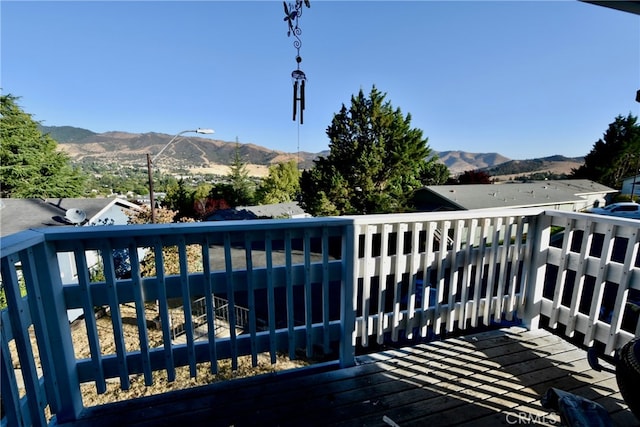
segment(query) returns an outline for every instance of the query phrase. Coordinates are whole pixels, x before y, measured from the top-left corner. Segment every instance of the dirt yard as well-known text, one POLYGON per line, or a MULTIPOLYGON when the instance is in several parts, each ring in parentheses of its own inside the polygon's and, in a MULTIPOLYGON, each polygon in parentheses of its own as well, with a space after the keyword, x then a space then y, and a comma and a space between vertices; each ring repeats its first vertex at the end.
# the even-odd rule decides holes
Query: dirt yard
MULTIPOLYGON (((145 386, 143 375, 130 375, 130 389, 121 391, 119 378, 107 380, 107 391, 103 394, 98 394, 95 383, 86 383, 81 385, 84 406, 92 406, 193 387, 231 379, 251 376, 294 368, 307 365, 305 361, 292 361, 286 356, 278 355, 276 365, 271 365, 269 354, 259 354, 257 367, 252 366, 250 355, 238 358, 238 367, 237 371, 232 371, 230 359, 218 362, 218 371, 215 375, 211 373, 209 363, 197 366, 197 377, 190 378, 188 366, 176 369, 176 380, 168 383, 166 372, 162 371, 154 372, 153 377, 154 382, 152 386, 145 386)), ((138 328, 135 322, 135 307, 131 305, 120 305, 123 321, 123 332, 127 351, 134 351, 140 348, 138 328)), ((107 314, 96 319, 102 354, 115 354, 115 344, 111 317, 107 314)), ((90 358, 90 352, 84 320, 76 320, 71 326, 74 349, 77 359, 90 358)), ((161 347, 163 343, 161 330, 148 326, 147 331, 151 347, 161 347)), ((36 342, 32 327, 32 340, 36 364, 40 369, 36 342)), ((14 343, 12 342, 11 348, 15 369, 20 368, 14 343)), ((153 317, 153 312, 149 309, 146 317, 153 317)), ((17 376, 20 370, 16 370, 17 376)))

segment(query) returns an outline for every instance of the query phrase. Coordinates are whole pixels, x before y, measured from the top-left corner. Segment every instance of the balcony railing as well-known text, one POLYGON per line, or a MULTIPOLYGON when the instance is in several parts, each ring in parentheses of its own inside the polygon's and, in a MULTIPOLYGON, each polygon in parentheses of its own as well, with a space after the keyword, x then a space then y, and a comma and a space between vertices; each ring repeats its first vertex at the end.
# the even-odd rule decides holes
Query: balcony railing
POLYGON ((256 365, 258 354, 269 353, 273 364, 279 352, 296 359, 301 348, 308 358, 321 353, 343 367, 354 365, 356 348, 405 340, 417 340, 511 321, 536 329, 542 321, 570 338, 578 334, 586 346, 599 345, 609 354, 640 333, 639 317, 625 307, 640 293, 640 222, 591 215, 534 209, 522 209, 282 220, 130 226, 77 227, 30 230, 4 238, 1 243, 2 282, 9 308, 2 311, 1 338, 2 425, 48 425, 47 409, 60 422, 72 422, 86 416, 92 409, 83 407, 79 384, 93 382, 98 393, 105 393, 107 380, 118 379, 123 390, 130 386, 130 375, 141 374, 148 386, 160 370, 172 381, 178 367, 187 366, 194 377, 197 365, 209 362, 214 374, 220 360, 229 359, 235 368, 240 356, 250 356, 256 365), (76 359, 67 312, 74 309, 83 311, 91 357, 76 359), (95 307, 109 307, 116 352, 106 355, 96 326, 95 307), (139 348, 128 348, 123 339, 123 319, 119 308, 124 304, 135 306, 139 348), (246 313, 243 331, 230 326, 228 337, 216 337, 218 298, 227 300, 228 325, 238 325, 237 313, 246 313), (171 302, 183 307, 185 344, 172 343, 171 302), (164 340, 160 346, 149 345, 148 318, 158 317, 164 340), (206 338, 198 340, 194 310, 206 321, 206 338), (96 279, 90 260, 98 253, 104 276, 96 279), (125 274, 116 254, 125 252, 129 258, 125 274), (73 278, 63 280, 68 260, 73 278), (171 258, 177 258, 177 271, 170 271, 171 258), (146 273, 150 263, 154 268, 153 276, 146 273))

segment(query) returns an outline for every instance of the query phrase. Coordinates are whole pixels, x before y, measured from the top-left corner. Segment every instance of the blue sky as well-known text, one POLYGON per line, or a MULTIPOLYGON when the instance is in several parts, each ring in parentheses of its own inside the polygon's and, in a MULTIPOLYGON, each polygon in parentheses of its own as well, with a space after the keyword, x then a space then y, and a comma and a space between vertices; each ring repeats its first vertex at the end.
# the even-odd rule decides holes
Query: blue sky
POLYGON ((252 143, 287 152, 327 150, 326 130, 336 112, 362 89, 367 95, 374 84, 394 106, 412 115, 411 126, 422 129, 434 151, 459 150, 477 153, 496 152, 515 160, 554 155, 579 156, 586 155, 617 115, 640 114, 640 104, 633 99, 640 86, 640 16, 572 0, 556 1, 311 1, 311 8, 304 8, 299 23, 302 30, 301 67, 307 77, 304 125, 292 121, 292 83, 290 74, 296 67, 293 37, 287 37, 282 1, 137 1, 43 1, 1 1, 1 93, 18 96, 21 107, 46 126, 78 126, 95 131, 160 132, 170 134, 199 127, 216 129, 215 139, 252 143))

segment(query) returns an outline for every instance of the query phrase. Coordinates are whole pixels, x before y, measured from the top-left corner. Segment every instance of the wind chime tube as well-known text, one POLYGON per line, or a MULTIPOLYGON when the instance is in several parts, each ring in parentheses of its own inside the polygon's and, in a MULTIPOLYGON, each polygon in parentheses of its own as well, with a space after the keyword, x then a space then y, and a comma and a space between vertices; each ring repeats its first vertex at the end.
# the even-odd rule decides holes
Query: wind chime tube
POLYGON ((296 119, 297 105, 297 98, 298 82, 296 81, 294 81, 293 92, 293 121, 297 120, 296 119))
POLYGON ((302 80, 301 83, 300 105, 300 124, 303 124, 303 114, 305 107, 305 80, 302 80))

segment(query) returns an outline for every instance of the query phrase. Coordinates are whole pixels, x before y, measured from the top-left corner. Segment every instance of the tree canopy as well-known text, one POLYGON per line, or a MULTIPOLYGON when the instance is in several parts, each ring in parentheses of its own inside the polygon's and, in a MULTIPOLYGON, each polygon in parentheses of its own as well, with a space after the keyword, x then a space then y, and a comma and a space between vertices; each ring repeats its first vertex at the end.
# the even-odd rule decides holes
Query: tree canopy
POLYGON ((77 168, 73 168, 70 164, 69 157, 63 152, 57 150, 57 142, 47 134, 43 134, 39 131, 37 122, 33 120, 31 115, 23 111, 17 104, 17 98, 11 95, 1 95, 0 100, 0 133, 2 137, 2 143, 0 147, 0 179, 2 186, 0 193, 1 197, 28 198, 77 197, 83 194, 86 177, 77 168))
POLYGON ((589 179, 616 189, 621 187, 624 178, 637 174, 640 163, 640 126, 637 122, 637 117, 629 114, 625 117, 620 115, 611 123, 601 139, 594 143, 592 150, 585 157, 585 163, 577 169, 573 169, 570 177, 589 179))
POLYGON ((386 94, 379 92, 374 85, 368 97, 360 90, 358 96, 352 96, 349 109, 343 104, 341 110, 336 114, 327 130, 330 151, 329 156, 316 159, 312 168, 303 172, 300 180, 301 190, 301 204, 305 211, 314 215, 338 215, 400 212, 411 210, 413 192, 425 185, 444 183, 449 174, 441 167, 420 130, 410 126, 411 114, 404 116, 399 108, 395 110, 389 101, 385 101, 386 94))
POLYGON ((288 162, 275 164, 270 166, 268 176, 263 179, 257 191, 256 199, 258 203, 267 204, 284 203, 296 200, 300 190, 300 173, 296 161, 292 160, 288 162))

